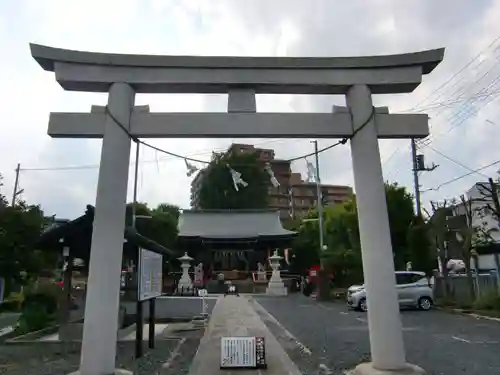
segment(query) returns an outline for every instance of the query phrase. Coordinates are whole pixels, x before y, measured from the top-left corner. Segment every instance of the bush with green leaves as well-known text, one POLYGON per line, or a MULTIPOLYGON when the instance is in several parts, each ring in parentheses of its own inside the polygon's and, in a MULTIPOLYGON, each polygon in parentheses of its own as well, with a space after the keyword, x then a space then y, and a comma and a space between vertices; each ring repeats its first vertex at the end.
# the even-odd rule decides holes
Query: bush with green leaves
POLYGON ((474 309, 481 310, 495 310, 500 311, 500 295, 496 292, 491 292, 483 295, 476 299, 476 300, 473 305, 474 309))
POLYGON ((45 286, 36 290, 26 292, 22 306, 21 315, 19 319, 19 324, 17 331, 21 334, 38 330, 48 327, 55 319, 55 314, 58 308, 58 288, 55 286, 45 286))

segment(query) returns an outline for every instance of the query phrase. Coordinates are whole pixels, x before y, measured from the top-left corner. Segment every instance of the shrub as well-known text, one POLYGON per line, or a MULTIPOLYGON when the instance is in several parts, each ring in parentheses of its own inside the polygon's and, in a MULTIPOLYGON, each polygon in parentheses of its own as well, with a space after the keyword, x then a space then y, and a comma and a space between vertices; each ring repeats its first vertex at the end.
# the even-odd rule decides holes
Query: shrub
POLYGON ((495 292, 491 292, 480 296, 481 297, 477 298, 473 305, 474 309, 481 310, 496 310, 500 311, 500 295, 495 292))
POLYGON ((48 326, 53 320, 53 315, 49 314, 43 306, 29 305, 23 311, 19 319, 19 323, 18 327, 16 331, 20 334, 24 334, 30 332, 39 330, 44 328, 48 326))
POLYGON ((21 334, 42 329, 48 326, 54 319, 54 315, 58 308, 58 295, 59 289, 55 286, 46 286, 31 290, 26 291, 22 306, 22 312, 19 321, 19 325, 17 331, 21 334))
POLYGON ((20 310, 20 302, 14 299, 8 299, 10 300, 6 300, 0 303, 0 312, 16 312, 20 310))
POLYGON ((43 293, 33 293, 27 295, 23 303, 22 311, 29 310, 36 307, 41 309, 45 311, 49 314, 54 314, 57 310, 57 306, 58 306, 56 297, 52 295, 43 293))

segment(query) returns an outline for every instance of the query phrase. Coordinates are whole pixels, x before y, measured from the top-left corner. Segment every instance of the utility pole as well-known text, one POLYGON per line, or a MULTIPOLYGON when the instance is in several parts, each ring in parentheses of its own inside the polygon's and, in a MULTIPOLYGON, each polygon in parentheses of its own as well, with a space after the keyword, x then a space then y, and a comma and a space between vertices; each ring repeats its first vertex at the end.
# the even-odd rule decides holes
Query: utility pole
MULTIPOLYGON (((320 176, 319 165, 318 144, 316 140, 311 142, 314 144, 315 150, 316 176, 315 177, 316 181, 317 197, 318 221, 319 225, 319 234, 320 248, 320 252, 323 251, 324 246, 324 242, 323 213, 322 194, 321 189, 321 183, 320 176)), ((321 266, 323 269, 322 261, 321 266)))
POLYGON ((421 216, 421 205, 420 190, 418 170, 417 157, 416 143, 414 138, 411 138, 411 147, 413 166, 413 175, 415 194, 416 208, 416 212, 417 216, 421 216))
POLYGON ((412 163, 413 167, 412 169, 413 175, 415 196, 416 206, 416 215, 420 217, 422 213, 421 210, 421 200, 419 178, 419 172, 427 171, 431 171, 435 170, 438 166, 433 163, 430 168, 425 166, 424 155, 420 154, 419 156, 417 153, 417 147, 415 139, 411 137, 411 143, 412 163))
POLYGON ((19 191, 18 190, 19 181, 20 169, 20 163, 17 164, 15 181, 13 192, 11 206, 14 207, 16 202, 16 197, 24 191, 23 189, 19 191))
POLYGON ((325 269, 323 260, 322 259, 322 253, 325 249, 324 240, 324 225, 323 208, 320 173, 319 164, 318 143, 316 139, 313 143, 315 148, 316 175, 317 201, 318 218, 319 232, 319 237, 320 247, 319 251, 320 261, 320 269, 317 275, 317 288, 316 299, 320 301, 327 300, 329 299, 329 282, 327 272, 325 269))

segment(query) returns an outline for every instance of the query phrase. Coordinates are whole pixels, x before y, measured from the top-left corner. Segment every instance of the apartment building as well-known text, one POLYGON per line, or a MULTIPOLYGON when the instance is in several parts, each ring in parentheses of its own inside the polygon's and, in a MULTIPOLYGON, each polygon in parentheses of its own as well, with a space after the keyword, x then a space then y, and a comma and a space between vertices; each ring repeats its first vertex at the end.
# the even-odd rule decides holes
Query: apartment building
MULTIPOLYGON (((300 173, 292 173, 290 181, 291 189, 291 211, 295 218, 306 216, 310 209, 316 207, 317 197, 317 186, 315 182, 308 182, 302 180, 300 173)), ((343 203, 352 197, 353 193, 353 187, 341 185, 321 184, 322 201, 324 206, 331 206, 343 203)))
MULTIPOLYGON (((291 163, 286 160, 275 159, 275 151, 271 149, 258 148, 253 145, 243 144, 232 144, 225 153, 257 153, 260 161, 270 164, 274 174, 280 185, 276 188, 272 186, 269 189, 269 208, 278 210, 282 219, 298 218, 307 215, 308 211, 316 205, 316 184, 312 182, 306 182, 302 180, 300 173, 292 173, 291 168, 291 163)), ((322 185, 323 201, 326 206, 341 203, 350 198, 353 193, 352 188, 348 186, 330 185, 322 185)), ((199 193, 206 170, 202 170, 196 175, 191 184, 191 204, 192 208, 199 208, 199 193)))

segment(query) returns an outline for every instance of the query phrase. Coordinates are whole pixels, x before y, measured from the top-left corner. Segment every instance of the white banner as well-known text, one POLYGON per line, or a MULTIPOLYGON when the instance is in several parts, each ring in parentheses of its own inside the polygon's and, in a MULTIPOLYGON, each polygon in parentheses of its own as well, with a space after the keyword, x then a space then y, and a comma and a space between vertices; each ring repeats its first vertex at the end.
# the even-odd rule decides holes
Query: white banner
POLYGON ((163 282, 162 277, 162 255, 154 252, 143 249, 139 250, 138 292, 139 300, 142 301, 161 296, 162 292, 162 286, 163 282))

